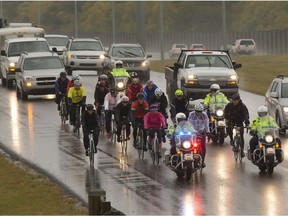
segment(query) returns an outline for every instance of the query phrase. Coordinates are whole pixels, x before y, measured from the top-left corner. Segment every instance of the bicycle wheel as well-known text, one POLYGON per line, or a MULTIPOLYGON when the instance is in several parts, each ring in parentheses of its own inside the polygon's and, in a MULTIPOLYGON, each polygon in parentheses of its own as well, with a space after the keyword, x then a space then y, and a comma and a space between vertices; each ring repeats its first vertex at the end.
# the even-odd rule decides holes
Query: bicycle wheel
POLYGON ((60 109, 61 119, 61 123, 64 124, 65 124, 66 119, 65 116, 65 112, 64 107, 65 109, 63 101, 61 99, 60 105, 60 109))
POLYGON ((110 136, 111 142, 114 142, 114 128, 115 122, 114 118, 112 118, 111 129, 110 136))
POLYGON ((239 138, 235 136, 233 140, 235 141, 233 141, 234 151, 233 149, 234 154, 234 158, 237 163, 238 160, 238 149, 239 151, 238 146, 238 142, 236 140, 239 138))
POLYGON ((152 146, 152 150, 151 148, 150 153, 152 160, 153 164, 155 164, 156 154, 155 149, 156 151, 155 146, 155 138, 154 138, 152 146))
POLYGON ((142 129, 139 128, 138 130, 137 137, 137 147, 139 159, 140 157, 143 161, 144 157, 144 142, 143 138, 142 129))
POLYGON ((90 146, 89 144, 90 153, 89 151, 90 165, 92 165, 93 167, 94 163, 94 152, 95 154, 94 147, 94 143, 93 138, 90 138, 90 146))
POLYGON ((160 153, 161 155, 160 151, 158 138, 155 138, 156 142, 155 140, 155 147, 156 151, 155 154, 156 160, 156 164, 159 165, 160 159, 160 153))
POLYGON ((103 112, 101 112, 100 125, 101 128, 100 129, 102 135, 104 135, 105 127, 105 113, 103 112))
POLYGON ((239 163, 243 162, 242 161, 242 151, 243 151, 241 147, 241 144, 242 140, 240 136, 238 139, 238 151, 239 163))
POLYGON ((127 145, 126 132, 126 128, 123 124, 122 131, 122 133, 121 144, 123 154, 125 152, 127 152, 127 145))

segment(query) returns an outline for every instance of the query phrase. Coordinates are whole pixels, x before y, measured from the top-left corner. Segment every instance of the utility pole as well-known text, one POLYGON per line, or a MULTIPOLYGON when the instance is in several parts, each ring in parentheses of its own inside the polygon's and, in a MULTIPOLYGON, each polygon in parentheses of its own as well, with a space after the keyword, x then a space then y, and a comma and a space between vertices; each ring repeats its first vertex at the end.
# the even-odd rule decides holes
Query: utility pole
MULTIPOLYGON (((37 24, 39 28, 41 24, 41 18, 40 5, 40 1, 38 0, 37 3, 37 19, 38 21, 37 24)), ((2 13, 2 5, 1 7, 1 15, 2 13)), ((1 6, 2 4, 2 0, 1 1, 1 6)))
POLYGON ((78 15, 77 4, 77 0, 75 0, 75 6, 74 4, 75 13, 74 11, 75 17, 75 36, 77 39, 78 35, 78 15))
POLYGON ((146 51, 146 47, 145 30, 145 16, 144 5, 144 1, 137 1, 136 4, 136 20, 137 42, 140 43, 144 50, 146 51))
POLYGON ((161 58, 162 63, 164 60, 164 40, 163 25, 163 1, 160 1, 160 42, 161 58))
POLYGON ((223 0, 222 3, 222 20, 223 36, 223 43, 224 49, 227 49, 227 30, 226 26, 227 28, 226 23, 226 4, 225 0, 223 0))
POLYGON ((116 41, 116 37, 115 22, 115 1, 112 1, 112 42, 115 43, 116 41))

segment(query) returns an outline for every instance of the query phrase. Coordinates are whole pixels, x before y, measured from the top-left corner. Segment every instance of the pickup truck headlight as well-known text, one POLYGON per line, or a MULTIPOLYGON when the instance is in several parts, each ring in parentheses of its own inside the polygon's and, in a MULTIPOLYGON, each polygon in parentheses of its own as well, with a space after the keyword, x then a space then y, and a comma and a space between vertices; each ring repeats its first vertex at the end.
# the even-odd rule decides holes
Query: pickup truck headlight
POLYGON ((98 58, 103 59, 106 57, 103 55, 104 54, 100 55, 100 57, 98 58))
POLYGON ((288 107, 284 107, 283 110, 284 112, 288 113, 288 107))
POLYGON ((238 79, 237 75, 232 75, 228 76, 227 84, 230 85, 236 85, 238 83, 238 79))
POLYGON ((141 65, 144 67, 148 66, 149 62, 145 60, 144 63, 143 61, 141 65))
POLYGON ((15 67, 17 65, 13 62, 10 62, 9 65, 9 67, 15 67))
POLYGON ((69 60, 71 58, 76 58, 76 56, 71 54, 68 54, 68 56, 69 60))
POLYGON ((198 79, 196 75, 188 75, 188 79, 187 83, 191 85, 192 84, 198 84, 198 79))
POLYGON ((237 80, 237 76, 236 75, 232 75, 228 77, 230 78, 228 79, 236 81, 237 80))
POLYGON ((33 81, 35 79, 31 76, 28 76, 24 77, 25 81, 33 81))

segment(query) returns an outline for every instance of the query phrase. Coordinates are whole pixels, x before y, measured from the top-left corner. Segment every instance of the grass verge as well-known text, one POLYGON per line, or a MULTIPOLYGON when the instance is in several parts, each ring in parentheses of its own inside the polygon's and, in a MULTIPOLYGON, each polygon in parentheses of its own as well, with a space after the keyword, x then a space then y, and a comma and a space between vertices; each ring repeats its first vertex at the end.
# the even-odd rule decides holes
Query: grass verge
MULTIPOLYGON (((288 65, 288 55, 273 55, 269 56, 238 56, 232 57, 235 61, 242 64, 242 68, 238 69, 237 72, 240 80, 239 84, 241 89, 261 95, 265 94, 272 80, 279 74, 287 75, 288 65)), ((165 65, 173 66, 175 59, 170 59, 162 61, 151 61, 151 69, 155 71, 164 72, 165 65)))
POLYGON ((76 199, 65 195, 63 189, 55 184, 49 181, 48 178, 40 174, 33 172, 28 168, 24 166, 19 166, 4 157, 0 154, 0 195, 0 213, 7 215, 38 215, 42 214, 49 215, 88 215, 88 210, 78 204, 76 199))

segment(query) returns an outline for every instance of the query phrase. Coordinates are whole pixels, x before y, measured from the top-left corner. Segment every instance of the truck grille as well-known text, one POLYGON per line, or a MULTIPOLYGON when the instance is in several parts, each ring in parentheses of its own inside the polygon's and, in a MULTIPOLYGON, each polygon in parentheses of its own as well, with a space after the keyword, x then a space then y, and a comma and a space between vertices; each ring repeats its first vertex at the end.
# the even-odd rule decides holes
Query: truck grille
POLYGON ((38 77, 40 78, 36 78, 36 81, 37 85, 41 86, 46 85, 55 85, 56 81, 56 77, 38 77))
POLYGON ((99 56, 93 56, 95 55, 91 56, 81 55, 77 55, 76 58, 79 59, 98 59, 101 57, 99 56))
POLYGON ((80 63, 80 66, 85 66, 89 67, 92 66, 96 66, 96 64, 92 63, 80 63))

